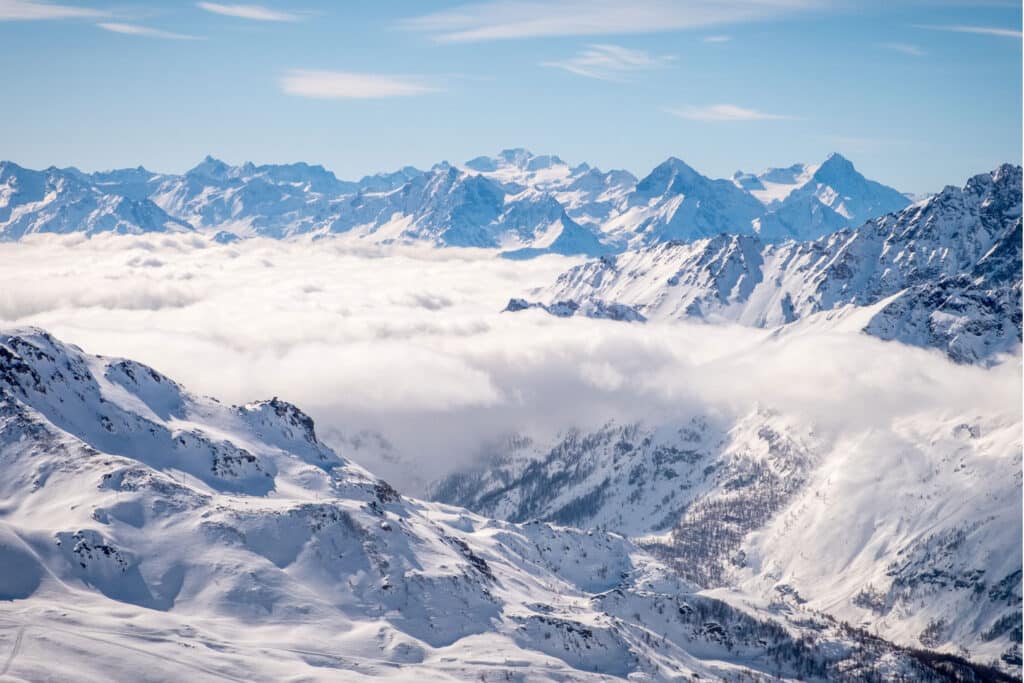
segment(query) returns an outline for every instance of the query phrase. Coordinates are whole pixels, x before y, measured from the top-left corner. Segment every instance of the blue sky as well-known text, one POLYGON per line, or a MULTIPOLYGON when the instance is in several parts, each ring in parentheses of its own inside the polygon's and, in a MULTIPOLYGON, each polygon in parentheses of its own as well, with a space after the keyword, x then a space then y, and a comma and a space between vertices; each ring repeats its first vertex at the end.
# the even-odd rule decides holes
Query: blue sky
POLYGON ((1006 161, 1021 162, 1021 3, 894 0, 697 0, 442 2, 277 2, 260 4, 173 2, 124 3, 0 0, 0 92, 4 92, 0 156, 31 167, 75 165, 86 170, 142 165, 157 171, 183 172, 209 153, 232 163, 305 161, 323 164, 345 179, 409 164, 425 167, 518 146, 642 174, 671 154, 711 176, 820 159, 833 150, 847 155, 865 174, 905 191, 930 192, 1006 161))

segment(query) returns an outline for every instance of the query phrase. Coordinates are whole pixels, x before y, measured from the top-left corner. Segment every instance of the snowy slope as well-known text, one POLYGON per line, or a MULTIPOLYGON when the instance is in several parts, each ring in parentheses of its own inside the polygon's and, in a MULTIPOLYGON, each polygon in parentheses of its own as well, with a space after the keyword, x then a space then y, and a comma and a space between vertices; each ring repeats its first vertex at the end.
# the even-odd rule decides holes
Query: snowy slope
POLYGON ((1012 352, 1021 341, 1021 168, 1005 165, 992 172, 971 177, 964 188, 949 187, 927 200, 869 222, 854 231, 844 230, 814 241, 766 244, 755 235, 723 235, 690 242, 669 242, 594 260, 565 272, 553 286, 536 294, 544 304, 567 301, 581 308, 593 300, 629 307, 650 320, 696 317, 711 321, 724 319, 761 327, 773 327, 849 305, 866 306, 886 302, 864 326, 867 333, 920 346, 941 348, 959 362, 988 362, 998 353, 1012 352))
POLYGON ((805 185, 817 169, 816 166, 801 163, 797 163, 785 168, 770 168, 760 174, 756 174, 740 171, 736 171, 732 177, 734 184, 748 191, 766 206, 773 207, 780 203, 791 193, 796 189, 805 185))
POLYGON ((20 679, 131 680, 361 680, 368 677, 395 680, 677 680, 698 677, 728 680, 953 680, 953 672, 971 673, 966 664, 903 650, 802 607, 775 605, 733 593, 705 596, 621 536, 534 523, 523 525, 491 521, 461 509, 408 499, 319 443, 311 419, 278 398, 235 407, 190 394, 170 379, 131 361, 90 356, 37 329, 0 333, 0 560, 0 632, 7 654, 0 674, 20 679))
POLYGON ((555 155, 536 155, 522 148, 504 150, 494 157, 478 157, 466 162, 463 167, 497 182, 512 195, 543 193, 550 194, 560 203, 571 218, 580 223, 600 224, 606 220, 614 209, 635 187, 637 180, 630 172, 622 170, 602 171, 585 163, 572 167, 555 155))
POLYGON ((537 519, 625 533, 674 566, 683 576, 704 587, 739 586, 768 600, 823 611, 899 642, 965 654, 980 662, 1000 662, 1006 670, 1019 672, 1021 613, 1021 419, 1009 405, 1005 414, 987 416, 923 413, 895 424, 829 437, 806 418, 759 409, 733 420, 703 416, 659 427, 611 424, 593 433, 571 432, 551 446, 512 439, 475 468, 451 476, 434 486, 432 497, 489 515, 520 522, 537 519))
POLYGON ((556 155, 535 155, 528 150, 521 148, 503 150, 493 157, 479 156, 464 163, 465 167, 504 185, 515 185, 540 189, 550 189, 565 185, 573 175, 574 170, 556 155))

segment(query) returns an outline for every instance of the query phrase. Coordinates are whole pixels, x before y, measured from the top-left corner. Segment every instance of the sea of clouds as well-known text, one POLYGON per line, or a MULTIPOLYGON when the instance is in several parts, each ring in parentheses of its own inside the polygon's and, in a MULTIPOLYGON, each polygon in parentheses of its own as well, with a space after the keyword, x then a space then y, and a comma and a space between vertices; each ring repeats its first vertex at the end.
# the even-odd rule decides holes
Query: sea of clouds
POLYGON ((825 432, 884 429, 902 416, 927 413, 940 419, 969 412, 1021 419, 1021 363, 1018 355, 991 369, 954 365, 939 353, 912 348, 827 326, 786 336, 739 326, 692 323, 638 324, 582 319, 559 319, 537 311, 501 313, 508 299, 549 283, 578 260, 553 255, 524 262, 500 259, 492 251, 366 246, 340 239, 278 241, 255 239, 223 246, 197 236, 39 236, 0 245, 0 327, 40 326, 90 352, 133 358, 151 365, 195 391, 237 403, 276 396, 296 404, 316 418, 318 433, 338 450, 410 492, 477 457, 483 444, 516 432, 547 440, 570 427, 593 428, 608 421, 666 423, 698 413, 737 415, 759 407, 800 412, 825 432))

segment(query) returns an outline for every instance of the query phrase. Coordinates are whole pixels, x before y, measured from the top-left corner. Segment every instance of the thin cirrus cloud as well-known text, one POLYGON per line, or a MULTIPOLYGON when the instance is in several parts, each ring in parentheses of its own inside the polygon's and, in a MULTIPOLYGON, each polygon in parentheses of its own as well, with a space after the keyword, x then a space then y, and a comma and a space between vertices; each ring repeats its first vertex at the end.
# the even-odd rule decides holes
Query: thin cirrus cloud
POLYGON ((595 44, 587 47, 569 60, 542 62, 542 66, 561 69, 574 74, 590 78, 609 81, 629 81, 634 73, 658 68, 674 60, 675 56, 665 55, 654 55, 642 50, 636 50, 609 44, 595 44))
POLYGON ((207 2, 199 2, 196 6, 205 11, 221 15, 256 21, 281 22, 294 22, 303 19, 300 15, 273 9, 259 5, 237 4, 226 4, 207 2))
POLYGON ((439 42, 465 42, 540 37, 650 33, 769 19, 785 14, 827 7, 825 0, 692 0, 684 3, 671 0, 635 0, 627 4, 614 0, 497 0, 444 10, 404 20, 399 24, 402 28, 426 33, 439 42))
POLYGON ((708 43, 723 43, 732 41, 732 36, 726 35, 713 35, 703 38, 703 42, 708 43))
POLYGON ((52 20, 74 18, 92 18, 104 16, 106 13, 96 9, 28 0, 0 0, 0 21, 33 20, 52 20))
POLYGON ((291 70, 284 75, 280 82, 281 88, 286 94, 317 99, 373 99, 421 95, 439 91, 439 88, 427 84, 416 78, 405 76, 320 70, 291 70))
POLYGON ((995 27, 964 25, 915 25, 915 28, 930 30, 996 36, 1001 37, 1022 38, 1022 32, 1018 30, 995 27))
POLYGON ((916 45, 905 43, 890 42, 883 44, 884 48, 911 56, 917 57, 921 57, 927 54, 923 49, 916 45))
POLYGON ((680 118, 697 121, 746 121, 769 120, 793 120, 792 116, 769 113, 730 104, 715 104, 706 106, 691 106, 680 108, 666 108, 666 112, 680 118))
POLYGON ((201 39, 197 36, 166 31, 149 27, 133 24, 114 22, 104 22, 96 25, 104 30, 125 35, 172 40, 196 40, 201 39))

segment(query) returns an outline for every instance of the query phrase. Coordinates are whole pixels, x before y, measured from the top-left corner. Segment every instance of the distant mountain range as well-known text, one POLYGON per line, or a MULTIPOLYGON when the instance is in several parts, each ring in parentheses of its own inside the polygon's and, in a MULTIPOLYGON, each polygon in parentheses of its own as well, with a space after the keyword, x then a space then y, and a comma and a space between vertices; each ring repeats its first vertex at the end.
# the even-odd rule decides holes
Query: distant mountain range
MULTIPOLYGON (((753 326, 793 328, 792 323, 855 326, 879 338, 940 349, 959 362, 987 362, 1018 347, 1022 339, 1021 166, 1003 165, 991 172, 971 177, 963 188, 948 187, 933 197, 867 222, 855 229, 841 229, 813 240, 773 243, 753 234, 720 234, 691 241, 661 242, 617 255, 606 255, 566 271, 551 286, 533 293, 534 300, 512 299, 509 311, 539 307, 561 316, 577 314, 634 321, 690 318, 711 321, 731 321, 753 326)), ((787 202, 811 186, 806 183, 779 200, 784 182, 768 182, 765 176, 781 181, 817 176, 828 165, 847 167, 833 158, 813 174, 800 166, 740 182, 751 185, 756 181, 772 194, 771 202, 787 202)))
POLYGON ((623 170, 602 171, 587 164, 572 166, 555 156, 514 149, 454 166, 444 161, 425 171, 409 167, 352 181, 343 181, 321 166, 307 164, 230 166, 209 156, 183 175, 158 174, 141 167, 86 174, 73 168, 36 171, 0 161, 0 239, 15 240, 32 233, 137 233, 198 230, 224 241, 253 236, 284 238, 299 235, 352 234, 374 242, 424 242, 435 245, 497 248, 518 259, 546 253, 595 256, 672 240, 688 241, 720 234, 756 235, 765 242, 815 238, 906 206, 910 199, 893 189, 866 179, 844 158, 835 153, 818 166, 800 164, 755 175, 739 172, 730 180, 711 180, 674 157, 664 161, 642 180, 623 170))

